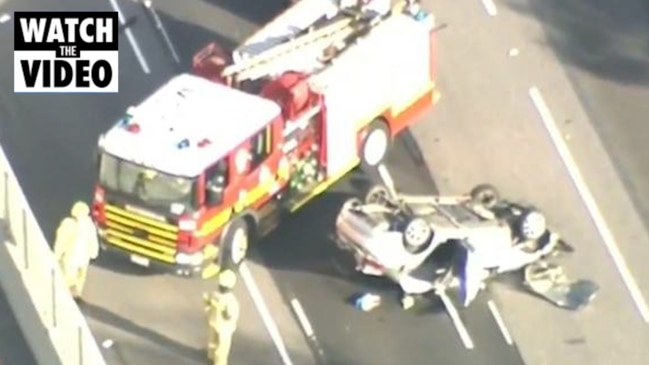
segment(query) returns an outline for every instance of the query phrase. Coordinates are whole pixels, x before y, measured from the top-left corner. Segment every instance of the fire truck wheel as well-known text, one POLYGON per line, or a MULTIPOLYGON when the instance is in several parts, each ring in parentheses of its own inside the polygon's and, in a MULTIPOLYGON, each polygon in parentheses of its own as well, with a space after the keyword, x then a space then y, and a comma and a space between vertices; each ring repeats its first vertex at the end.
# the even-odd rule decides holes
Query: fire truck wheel
POLYGON ((227 261, 221 264, 226 265, 231 264, 237 267, 242 263, 246 256, 249 243, 249 231, 247 223, 242 219, 237 219, 239 220, 232 221, 225 234, 223 244, 223 258, 227 261))
POLYGON ((474 203, 480 204, 486 208, 491 209, 495 207, 500 201, 500 196, 497 190, 494 186, 487 184, 478 185, 471 190, 470 196, 474 203))
POLYGON ((235 265, 239 265, 245 257, 247 252, 249 240, 247 229, 244 227, 239 227, 234 233, 234 235, 230 253, 232 260, 235 265))
POLYGON ((389 129, 384 121, 378 120, 370 125, 361 146, 361 160, 364 166, 375 167, 382 163, 386 156, 387 156, 391 141, 389 129))

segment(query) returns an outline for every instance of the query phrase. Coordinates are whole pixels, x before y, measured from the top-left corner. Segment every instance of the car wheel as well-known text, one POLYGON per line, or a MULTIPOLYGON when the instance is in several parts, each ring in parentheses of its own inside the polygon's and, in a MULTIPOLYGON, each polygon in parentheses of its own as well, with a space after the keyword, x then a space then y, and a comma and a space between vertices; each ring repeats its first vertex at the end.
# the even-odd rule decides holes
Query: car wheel
POLYGON ((496 188, 491 185, 487 184, 482 184, 477 186, 472 189, 470 195, 473 202, 481 205, 488 209, 494 208, 500 201, 500 196, 496 188))
POLYGON ((521 216, 519 224, 519 230, 522 240, 538 241, 546 233, 547 229, 547 224, 545 216, 537 210, 533 209, 530 209, 521 216))
POLYGON ((407 222, 403 232, 404 246, 409 253, 419 253, 425 250, 429 246, 432 241, 433 236, 433 232, 428 222, 421 218, 414 218, 407 222))
POLYGON ((360 155, 362 164, 368 167, 376 167, 384 161, 388 153, 390 147, 391 141, 389 130, 387 126, 383 121, 377 120, 370 125, 363 140, 360 151, 360 155))
POLYGON ((350 198, 344 202, 341 210, 345 211, 352 210, 353 210, 362 206, 362 204, 363 204, 361 200, 357 198, 350 198))
POLYGON ((380 204, 385 205, 390 200, 389 197, 390 196, 388 190, 385 186, 381 185, 376 185, 369 189, 365 196, 364 200, 366 204, 380 204))

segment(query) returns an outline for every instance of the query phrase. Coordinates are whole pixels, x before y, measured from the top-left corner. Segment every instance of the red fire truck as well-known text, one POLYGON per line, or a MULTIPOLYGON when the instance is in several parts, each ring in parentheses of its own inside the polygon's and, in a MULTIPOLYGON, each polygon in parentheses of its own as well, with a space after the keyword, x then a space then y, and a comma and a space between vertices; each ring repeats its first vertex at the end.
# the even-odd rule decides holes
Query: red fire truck
POLYGON ((361 14, 347 12, 334 14, 328 9, 314 7, 315 2, 329 0, 301 0, 229 55, 215 44, 210 44, 194 57, 194 73, 174 77, 138 105, 130 107, 119 121, 99 139, 98 181, 94 196, 93 213, 104 249, 125 255, 136 265, 161 267, 181 276, 210 276, 224 263, 238 265, 244 258, 250 240, 262 236, 275 226, 281 213, 294 211, 335 182, 360 163, 375 167, 383 160, 393 138, 436 102, 435 73, 435 24, 432 16, 417 20, 397 9, 382 18, 365 19, 361 14))

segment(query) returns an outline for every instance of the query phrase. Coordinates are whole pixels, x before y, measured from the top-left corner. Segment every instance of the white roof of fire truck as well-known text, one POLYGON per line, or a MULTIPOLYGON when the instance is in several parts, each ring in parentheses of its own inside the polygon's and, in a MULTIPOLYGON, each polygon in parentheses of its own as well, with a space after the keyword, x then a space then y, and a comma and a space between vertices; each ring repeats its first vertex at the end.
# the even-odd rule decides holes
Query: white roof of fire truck
POLYGON ((281 112, 279 106, 272 101, 188 74, 183 74, 173 78, 138 105, 130 108, 124 117, 101 138, 100 145, 104 151, 119 158, 173 175, 191 177, 196 176, 259 131, 281 112))

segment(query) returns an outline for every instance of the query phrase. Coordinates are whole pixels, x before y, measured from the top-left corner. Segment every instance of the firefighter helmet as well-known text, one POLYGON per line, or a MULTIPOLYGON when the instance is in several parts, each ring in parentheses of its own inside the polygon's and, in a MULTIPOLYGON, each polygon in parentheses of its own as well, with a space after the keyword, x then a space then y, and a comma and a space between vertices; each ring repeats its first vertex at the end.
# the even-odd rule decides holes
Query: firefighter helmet
POLYGON ((232 270, 226 270, 222 272, 221 272, 218 277, 218 282, 219 286, 226 289, 230 289, 234 288, 235 285, 237 280, 236 275, 232 270))
POLYGON ((80 201, 77 201, 73 206, 71 210, 71 214, 73 218, 78 219, 82 217, 88 216, 90 214, 90 210, 88 205, 84 202, 80 201))

